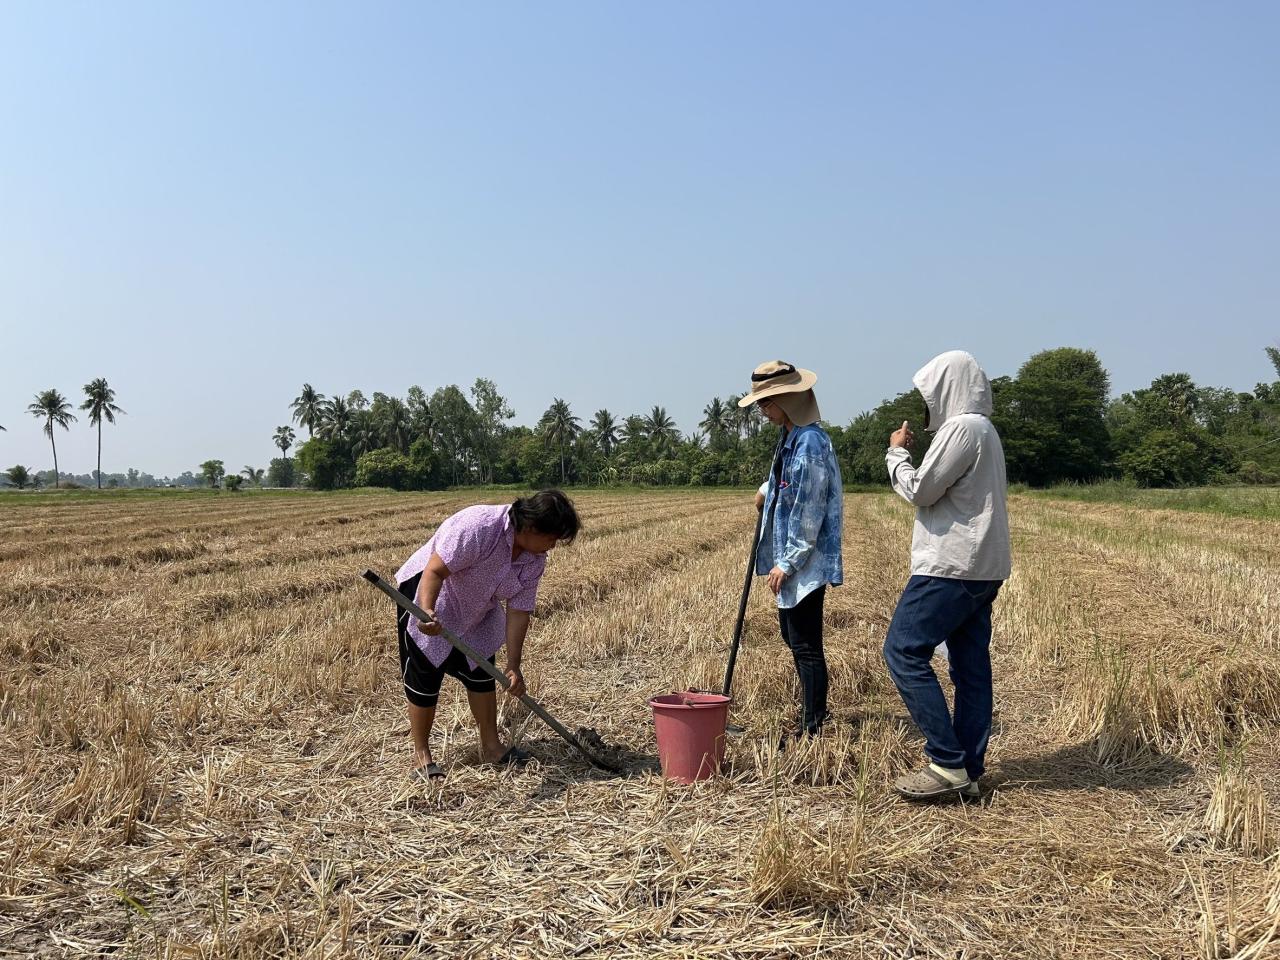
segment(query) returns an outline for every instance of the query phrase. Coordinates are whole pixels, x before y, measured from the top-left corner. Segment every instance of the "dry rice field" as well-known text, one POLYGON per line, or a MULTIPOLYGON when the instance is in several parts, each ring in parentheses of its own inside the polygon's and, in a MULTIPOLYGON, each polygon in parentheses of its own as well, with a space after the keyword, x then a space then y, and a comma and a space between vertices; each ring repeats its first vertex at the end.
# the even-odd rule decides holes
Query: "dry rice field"
POLYGON ((736 681, 734 718, 747 732, 731 743, 723 777, 685 789, 657 776, 647 695, 719 683, 754 518, 749 493, 599 494, 577 497, 588 529, 576 544, 552 554, 525 657, 531 692, 569 726, 589 725, 626 750, 632 774, 620 778, 589 768, 544 727, 505 704, 499 722, 537 758, 521 771, 481 766, 461 687, 447 680, 434 742, 449 776, 439 788, 412 783, 389 602, 358 578, 367 565, 388 576, 467 495, 273 495, 0 499, 0 956, 252 957, 505 957, 1254 958, 1279 956, 1280 539, 1275 522, 1029 498, 1014 499, 1015 574, 999 600, 994 649, 998 716, 984 800, 913 807, 891 797, 888 783, 919 760, 921 747, 888 679, 878 651, 906 570, 911 511, 888 495, 849 495, 845 528, 846 585, 827 597, 827 645, 836 721, 819 741, 779 756, 771 745, 797 702, 792 671, 764 590, 755 590, 736 681))

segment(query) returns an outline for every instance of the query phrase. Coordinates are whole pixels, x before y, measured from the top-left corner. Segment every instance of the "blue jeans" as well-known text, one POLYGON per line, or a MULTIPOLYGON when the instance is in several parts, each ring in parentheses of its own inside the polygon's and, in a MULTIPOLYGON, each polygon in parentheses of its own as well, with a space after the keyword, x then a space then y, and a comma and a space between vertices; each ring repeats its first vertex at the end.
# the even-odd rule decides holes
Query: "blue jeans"
POLYGON ((913 720, 926 738, 925 752, 932 761, 945 768, 965 768, 972 780, 982 776, 991 727, 993 702, 990 650, 992 605, 1003 581, 970 581, 913 574, 909 580, 896 609, 884 643, 884 657, 897 688, 913 720), (948 643, 950 675, 955 687, 953 718, 930 660, 936 647, 944 641, 948 643))

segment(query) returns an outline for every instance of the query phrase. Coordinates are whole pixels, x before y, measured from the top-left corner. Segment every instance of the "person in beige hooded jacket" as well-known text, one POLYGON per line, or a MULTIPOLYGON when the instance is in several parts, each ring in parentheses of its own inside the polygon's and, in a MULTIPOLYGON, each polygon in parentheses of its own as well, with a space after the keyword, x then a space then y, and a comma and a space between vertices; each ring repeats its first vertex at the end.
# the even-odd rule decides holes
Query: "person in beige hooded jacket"
POLYGON ((896 609, 884 645, 884 656, 901 697, 926 740, 927 767, 896 782, 898 793, 915 800, 957 793, 977 798, 990 733, 993 702, 990 652, 992 604, 1011 569, 1004 452, 992 421, 991 383, 975 359, 964 351, 950 351, 932 359, 912 378, 927 407, 925 428, 937 433, 919 468, 913 466, 909 449, 914 439, 908 421, 892 435, 885 459, 894 491, 916 507, 909 580, 896 609), (955 686, 954 716, 950 711, 930 661, 936 648, 947 645, 950 674, 955 686))

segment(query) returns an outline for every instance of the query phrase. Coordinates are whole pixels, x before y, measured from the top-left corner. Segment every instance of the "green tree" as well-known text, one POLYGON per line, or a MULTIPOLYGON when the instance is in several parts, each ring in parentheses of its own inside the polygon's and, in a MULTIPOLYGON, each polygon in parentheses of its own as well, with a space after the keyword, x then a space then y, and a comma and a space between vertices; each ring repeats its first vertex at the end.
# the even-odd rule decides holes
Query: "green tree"
POLYGON ((673 456, 680 439, 680 435, 673 419, 669 417, 663 407, 655 405, 644 421, 644 427, 650 450, 660 459, 668 459, 673 456))
POLYGON ((225 476, 224 485, 229 492, 239 492, 244 478, 238 475, 233 474, 225 476))
POLYGON ((339 441, 343 440, 352 421, 352 413, 346 401, 341 396, 323 401, 320 408, 320 420, 316 430, 316 435, 326 440, 339 441))
POLYGON ((55 424, 69 431, 69 424, 77 421, 66 398, 55 389, 47 389, 35 395, 35 402, 29 405, 28 412, 38 419, 44 420, 43 432, 50 440, 53 453, 55 490, 59 485, 59 474, 54 433, 55 424))
POLYGON ((261 467, 256 469, 251 466, 246 465, 241 472, 244 478, 255 487, 262 488, 265 472, 261 467))
POLYGON ((1267 356, 1273 367, 1278 378, 1280 378, 1280 351, 1277 347, 1269 346, 1264 348, 1267 356))
POLYGON ((413 470, 412 464, 409 457, 394 448, 382 448, 361 455, 356 462, 355 483, 361 487, 389 487, 396 490, 404 490, 409 488, 413 470))
POLYGON ((370 411, 377 426, 383 446, 393 447, 403 453, 407 453, 414 436, 413 416, 408 405, 398 398, 375 393, 375 399, 370 411))
POLYGON ((334 442, 312 437, 299 447, 296 459, 298 467, 305 473, 307 484, 314 489, 331 490, 350 486, 355 470, 354 463, 347 452, 334 442))
POLYGON ((374 417, 370 411, 357 411, 354 415, 350 432, 350 440, 352 452, 357 458, 361 455, 378 448, 382 442, 382 436, 374 417))
POLYGON ((495 382, 479 377, 472 386, 471 393, 476 419, 475 449, 482 483, 492 483, 504 433, 506 429, 506 421, 514 417, 514 411, 506 399, 499 394, 495 382))
POLYGON ((1154 487, 1171 487, 1203 483, 1207 476, 1196 444, 1179 431, 1167 429, 1156 429, 1142 435, 1135 444, 1121 453, 1120 462, 1126 476, 1143 486, 1154 487))
POLYGON ((591 421, 590 426, 596 444, 605 457, 611 457, 619 443, 618 426, 614 416, 606 409, 602 408, 595 413, 591 421))
POLYGON ((225 468, 222 460, 211 459, 204 462, 200 465, 201 476, 210 487, 217 487, 225 475, 225 468))
MULTIPOLYGON (((1280 379, 1272 383, 1259 382, 1252 393, 1228 389, 1200 388, 1197 392, 1197 407, 1195 419, 1212 435, 1221 440, 1239 462, 1235 469, 1237 478, 1246 483, 1272 483, 1280 476, 1280 379)), ((1280 352, 1273 348, 1264 348, 1270 363, 1280 376, 1280 352)))
POLYGON ((475 411, 459 387, 455 385, 449 385, 438 389, 432 394, 429 406, 432 414, 434 447, 441 452, 443 459, 443 468, 453 484, 457 485, 469 478, 474 455, 474 441, 477 431, 477 417, 475 411))
POLYGON ((567 483, 566 459, 565 452, 567 445, 571 445, 581 431, 580 419, 573 415, 569 403, 559 398, 554 398, 552 403, 539 421, 539 429, 547 446, 558 447, 559 453, 561 483, 567 483))
POLYGON ((417 490, 441 490, 448 484, 441 460, 429 439, 424 437, 416 440, 411 444, 409 455, 410 469, 409 488, 417 490))
POLYGON ((351 410, 358 412, 366 410, 369 406, 369 402, 364 395, 358 388, 350 392, 346 399, 347 404, 351 410))
POLYGON ((540 425, 538 430, 534 431, 524 428, 513 430, 509 438, 512 445, 516 471, 522 483, 530 487, 538 488, 550 486, 557 482, 558 465, 556 459, 547 456, 547 444, 540 425))
POLYGON ((729 427, 741 438, 751 439, 757 436, 765 422, 754 403, 743 407, 738 405, 742 394, 736 394, 730 396, 725 402, 729 427))
POLYGON ((304 383, 301 393, 292 403, 293 420, 307 428, 309 437, 314 436, 316 428, 322 423, 324 395, 319 393, 308 383, 304 383))
POLYGON ((293 460, 286 457, 272 459, 267 474, 267 483, 271 486, 281 488, 288 488, 295 485, 296 473, 293 460))
POLYGON ((33 478, 31 471, 26 467, 22 465, 16 465, 6 470, 6 476, 11 484, 21 490, 32 484, 33 478))
POLYGON ((648 433, 644 418, 638 415, 631 415, 624 420, 619 432, 620 438, 620 444, 629 462, 637 462, 646 458, 648 451, 648 433))
MULTIPOLYGON (((833 445, 842 464, 843 477, 846 482, 887 485, 889 481, 885 458, 890 436, 905 419, 913 425, 916 440, 912 451, 916 464, 920 463, 927 452, 933 435, 923 429, 925 404, 919 393, 912 389, 881 402, 878 406, 857 416, 841 434, 839 441, 833 436, 833 445)), ((770 459, 765 461, 761 481, 767 474, 770 459)), ((761 432, 760 437, 767 437, 769 432, 761 432)))
POLYGON ((89 411, 89 423, 97 428, 97 463, 96 478, 98 489, 101 489, 101 444, 103 419, 114 425, 116 414, 124 415, 124 411, 114 403, 115 394, 104 378, 98 378, 83 387, 87 399, 81 404, 80 409, 89 411))
POLYGON ((292 427, 286 425, 277 427, 273 438, 273 442, 281 451, 283 457, 287 458, 288 451, 295 441, 296 436, 292 427))
POLYGON ((1201 395, 1190 376, 1183 372, 1157 377, 1148 388, 1125 394, 1108 408, 1107 417, 1118 464, 1126 477, 1144 486, 1198 485, 1223 477, 1234 468, 1234 454, 1223 439, 1206 428, 1197 418, 1200 412, 1201 395))
POLYGON ((1110 468, 1110 441, 1105 416, 1110 390, 1110 378, 1093 351, 1070 348, 1060 348, 1037 353, 1022 365, 1013 381, 1003 378, 992 386, 997 410, 991 415, 1003 442, 1010 480, 1041 486, 1064 481, 1085 482, 1104 476, 1110 468))
POLYGON ((726 439, 730 432, 738 434, 738 426, 734 411, 725 405, 720 398, 716 397, 704 407, 702 420, 699 425, 701 429, 705 430, 713 448, 719 450, 724 448, 726 439))
POLYGON ((430 403, 421 387, 414 384, 408 389, 405 404, 408 414, 409 421, 408 434, 411 443, 413 439, 424 437, 431 440, 434 430, 434 421, 430 403))

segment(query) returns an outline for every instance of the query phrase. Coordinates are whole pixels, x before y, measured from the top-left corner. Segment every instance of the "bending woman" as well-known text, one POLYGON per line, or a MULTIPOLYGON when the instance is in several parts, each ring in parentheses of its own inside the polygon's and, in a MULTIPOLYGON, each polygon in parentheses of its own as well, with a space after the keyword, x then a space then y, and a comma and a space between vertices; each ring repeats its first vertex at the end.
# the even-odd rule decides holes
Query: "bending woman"
POLYGON ((429 541, 411 556, 395 575, 400 589, 438 622, 422 624, 405 611, 398 611, 397 627, 401 670, 414 750, 413 773, 427 780, 443 778, 444 773, 431 754, 429 740, 443 678, 452 675, 464 686, 479 731, 481 759, 491 763, 522 763, 529 755, 515 747, 504 749, 496 728, 496 681, 457 650, 441 634, 441 625, 458 635, 493 665, 498 650, 507 647, 505 670, 513 697, 526 691, 521 669, 523 646, 548 552, 561 542, 573 542, 581 523, 571 501, 559 490, 546 490, 504 506, 479 505, 464 509, 443 521, 429 541))

